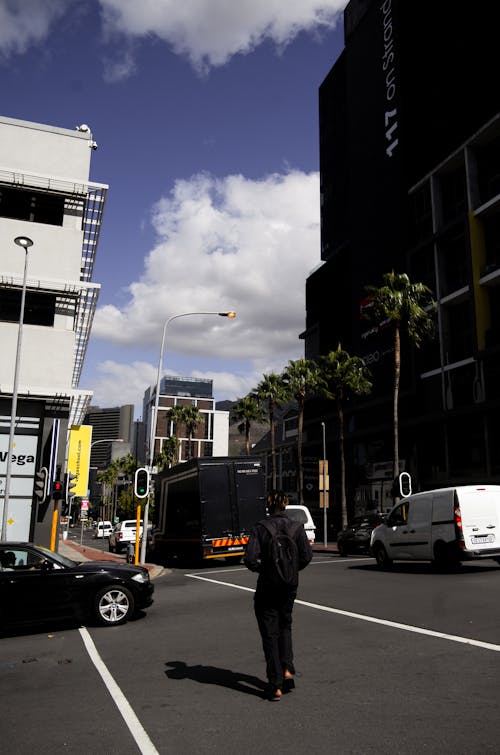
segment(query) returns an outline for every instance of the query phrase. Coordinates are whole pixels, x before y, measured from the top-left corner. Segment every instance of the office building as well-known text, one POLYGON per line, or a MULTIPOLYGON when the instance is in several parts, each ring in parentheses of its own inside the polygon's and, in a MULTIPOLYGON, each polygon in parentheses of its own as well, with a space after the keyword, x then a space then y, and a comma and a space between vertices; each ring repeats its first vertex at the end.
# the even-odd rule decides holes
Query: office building
MULTIPOLYGON (((418 350, 403 342, 399 427, 399 457, 417 489, 478 482, 500 482, 500 95, 494 80, 500 57, 492 5, 482 0, 473 6, 410 0, 351 0, 344 12, 345 47, 319 89, 321 216, 321 264, 306 280, 305 356, 313 359, 341 345, 352 354, 362 356, 372 372, 373 392, 369 397, 350 402, 346 415, 346 442, 349 508, 372 506, 384 509, 391 503, 389 492, 392 481, 392 402, 393 350, 387 329, 375 328, 363 317, 367 285, 381 286, 383 274, 395 270, 430 286, 436 300, 435 339, 418 350)), ((327 421, 328 454, 332 464, 338 459, 336 419, 332 403, 310 401, 306 415, 306 451, 321 458, 321 420, 327 421)), ((330 474, 333 481, 339 480, 333 465, 330 474)))
MULTIPOLYGON (((216 409, 213 394, 213 380, 182 377, 165 377, 161 379, 157 422, 154 434, 155 457, 160 451, 166 438, 176 435, 179 441, 178 462, 186 461, 187 458, 205 456, 226 456, 228 452, 229 422, 229 412, 216 409), (198 425, 190 439, 186 427, 181 423, 177 428, 167 415, 168 410, 175 406, 187 407, 192 406, 198 409, 203 420, 198 425)), ((149 448, 152 418, 154 414, 156 386, 151 386, 145 391, 143 403, 143 415, 146 430, 145 437, 147 445, 146 458, 149 458, 149 448)))
MULTIPOLYGON (((7 516, 7 539, 23 540, 37 538, 37 542, 49 544, 51 523, 48 499, 40 501, 33 497, 35 471, 44 466, 48 471, 50 487, 59 468, 64 476, 68 426, 81 424, 92 393, 78 387, 100 286, 91 280, 108 186, 89 180, 90 162, 95 144, 90 129, 85 124, 74 130, 0 117, 0 342, 2 346, 0 365, 0 491, 5 489, 13 394, 18 396, 11 483, 7 516), (21 237, 33 243, 26 251, 14 242, 21 237), (21 301, 25 289, 24 324, 20 329, 21 301)), ((2 517, 4 499, 0 498, 2 517)))
POLYGON ((106 469, 114 458, 124 456, 131 451, 132 435, 132 428, 134 416, 134 406, 131 404, 108 408, 103 408, 91 406, 85 415, 84 424, 92 426, 92 443, 90 461, 90 466, 102 470, 106 469))

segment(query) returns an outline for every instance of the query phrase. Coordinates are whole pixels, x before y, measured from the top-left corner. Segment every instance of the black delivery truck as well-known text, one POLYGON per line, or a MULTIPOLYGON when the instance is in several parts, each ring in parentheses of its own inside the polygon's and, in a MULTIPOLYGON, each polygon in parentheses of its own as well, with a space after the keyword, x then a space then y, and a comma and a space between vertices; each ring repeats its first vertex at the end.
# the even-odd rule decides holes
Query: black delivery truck
POLYGON ((164 559, 179 557, 184 560, 194 561, 223 557, 232 562, 239 562, 245 552, 251 527, 266 514, 265 491, 265 476, 261 461, 253 457, 205 457, 195 458, 175 466, 158 474, 155 489, 155 521, 152 546, 154 555, 164 559))

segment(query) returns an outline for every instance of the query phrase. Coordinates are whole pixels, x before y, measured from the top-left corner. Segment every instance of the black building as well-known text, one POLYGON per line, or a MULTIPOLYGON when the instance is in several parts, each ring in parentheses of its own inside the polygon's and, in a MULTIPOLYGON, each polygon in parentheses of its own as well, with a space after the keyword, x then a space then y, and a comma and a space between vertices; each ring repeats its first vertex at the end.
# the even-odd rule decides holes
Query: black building
MULTIPOLYGON (((348 406, 347 423, 348 501, 352 512, 371 506, 386 509, 391 502, 389 490, 392 479, 392 349, 387 333, 373 330, 360 313, 368 285, 380 285, 385 272, 407 272, 412 280, 427 283, 437 302, 435 339, 419 351, 403 346, 400 404, 400 457, 418 490, 470 482, 500 482, 500 91, 494 79, 500 60, 491 3, 482 0, 471 6, 420 0, 351 0, 344 12, 345 48, 319 89, 321 205, 321 264, 306 281, 305 355, 311 359, 338 346, 363 357, 373 373, 373 394, 348 406)), ((332 482, 338 453, 334 410, 322 401, 309 401, 306 418, 306 453, 321 457, 321 420, 326 421, 332 482)))

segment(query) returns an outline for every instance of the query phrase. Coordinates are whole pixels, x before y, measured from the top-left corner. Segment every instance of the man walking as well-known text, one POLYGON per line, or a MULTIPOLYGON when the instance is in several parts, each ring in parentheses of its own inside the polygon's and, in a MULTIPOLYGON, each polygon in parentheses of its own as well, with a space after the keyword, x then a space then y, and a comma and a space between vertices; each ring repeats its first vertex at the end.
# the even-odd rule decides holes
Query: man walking
POLYGON ((256 524, 250 536, 244 561, 247 568, 259 574, 254 599, 254 608, 262 641, 266 664, 266 671, 269 684, 269 699, 277 701, 281 699, 283 690, 287 691, 293 688, 295 671, 292 642, 292 613, 298 585, 298 572, 309 564, 312 558, 312 552, 303 525, 290 520, 285 513, 289 498, 282 491, 273 491, 268 495, 267 504, 269 516, 256 524))

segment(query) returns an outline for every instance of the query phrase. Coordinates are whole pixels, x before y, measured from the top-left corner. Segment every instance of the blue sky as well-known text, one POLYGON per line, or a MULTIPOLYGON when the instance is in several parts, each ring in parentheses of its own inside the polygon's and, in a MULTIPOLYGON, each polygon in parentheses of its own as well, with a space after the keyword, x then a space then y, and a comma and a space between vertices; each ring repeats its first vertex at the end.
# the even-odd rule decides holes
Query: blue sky
POLYGON ((155 382, 163 322, 172 315, 185 312, 237 310, 236 320, 197 316, 176 320, 167 328, 164 373, 213 378, 216 399, 234 399, 252 390, 265 372, 280 372, 289 360, 303 356, 303 342, 297 339, 305 324, 305 278, 319 263, 318 88, 343 48, 342 0, 86 0, 0 0, 1 115, 70 128, 87 123, 99 148, 92 154, 91 179, 110 186, 94 273, 102 288, 80 387, 94 390, 94 403, 102 407, 133 402, 139 409, 146 385, 155 382))

